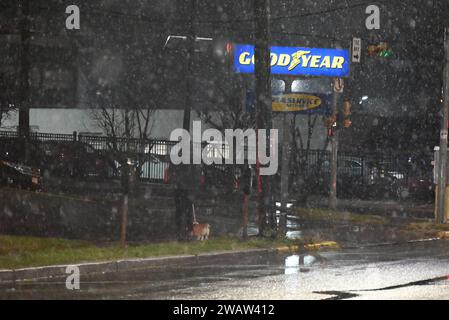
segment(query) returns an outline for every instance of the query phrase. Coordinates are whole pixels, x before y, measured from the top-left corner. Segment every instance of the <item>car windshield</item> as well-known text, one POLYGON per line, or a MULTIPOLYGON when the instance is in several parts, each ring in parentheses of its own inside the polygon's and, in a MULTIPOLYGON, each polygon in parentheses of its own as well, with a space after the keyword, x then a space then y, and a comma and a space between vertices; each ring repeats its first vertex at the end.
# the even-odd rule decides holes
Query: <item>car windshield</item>
MULTIPOLYGON (((448 130, 449 120, 449 0, 406 0, 402 1, 334 0, 0 0, 0 299, 49 299, 238 300, 253 300, 261 308, 264 300, 345 299, 449 299, 449 176, 448 130)), ((218 307, 203 314, 195 305, 168 306, 169 318, 180 316, 208 318, 217 315, 218 307)))

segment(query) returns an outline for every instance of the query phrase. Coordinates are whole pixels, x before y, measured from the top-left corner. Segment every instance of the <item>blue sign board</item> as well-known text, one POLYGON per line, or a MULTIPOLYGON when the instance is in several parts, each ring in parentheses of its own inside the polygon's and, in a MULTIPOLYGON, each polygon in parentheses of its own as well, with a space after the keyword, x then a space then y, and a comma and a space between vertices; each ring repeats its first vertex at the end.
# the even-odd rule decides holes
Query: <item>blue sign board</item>
MULTIPOLYGON (((293 47, 279 47, 275 46, 271 48, 271 74, 288 75, 319 76, 330 77, 345 77, 349 76, 350 70, 350 55, 348 50, 342 49, 329 49, 315 48, 293 47)), ((234 70, 238 73, 254 73, 255 68, 254 63, 254 45, 235 45, 234 56, 234 70)))

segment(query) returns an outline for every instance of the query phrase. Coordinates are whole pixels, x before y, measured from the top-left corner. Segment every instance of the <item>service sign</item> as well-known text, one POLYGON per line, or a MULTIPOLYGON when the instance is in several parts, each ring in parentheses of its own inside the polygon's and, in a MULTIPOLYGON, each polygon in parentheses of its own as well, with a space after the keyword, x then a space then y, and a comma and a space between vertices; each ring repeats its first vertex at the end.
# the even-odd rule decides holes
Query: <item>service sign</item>
MULTIPOLYGON (((350 57, 349 50, 341 49, 306 48, 300 47, 278 47, 276 46, 271 48, 271 74, 290 75, 317 76, 334 77, 345 77, 349 76, 350 68, 350 57)), ((234 64, 234 70, 238 73, 254 73, 255 68, 254 63, 254 45, 235 45, 234 64)))
POLYGON ((305 94, 286 94, 282 95, 277 95, 272 97, 272 112, 300 112, 312 110, 319 108, 323 103, 322 98, 313 95, 305 94))
MULTIPOLYGON (((331 112, 331 94, 318 94, 296 93, 290 94, 281 94, 272 96, 272 111, 278 113, 287 112, 297 114, 314 114, 329 115, 331 112)), ((246 98, 246 106, 247 112, 256 112, 256 106, 254 91, 247 91, 246 98)))

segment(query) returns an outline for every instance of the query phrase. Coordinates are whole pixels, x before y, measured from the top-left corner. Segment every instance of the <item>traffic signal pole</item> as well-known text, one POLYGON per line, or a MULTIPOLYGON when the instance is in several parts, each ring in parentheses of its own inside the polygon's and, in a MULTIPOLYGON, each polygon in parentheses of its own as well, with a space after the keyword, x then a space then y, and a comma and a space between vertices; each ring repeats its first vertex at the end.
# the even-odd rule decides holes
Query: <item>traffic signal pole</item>
MULTIPOLYGON (((269 47, 270 43, 270 0, 254 0, 255 32, 255 83, 256 105, 256 117, 257 129, 263 129, 267 130, 267 141, 266 145, 268 154, 270 147, 270 138, 269 131, 272 127, 272 113, 271 80, 270 51, 269 47)), ((262 176, 262 189, 259 194, 258 211, 259 235, 263 235, 266 228, 267 217, 272 231, 276 228, 276 219, 275 217, 272 184, 272 180, 271 176, 262 176)))
MULTIPOLYGON (((331 150, 330 173, 330 187, 329 204, 329 208, 336 211, 337 205, 337 183, 338 161, 338 138, 339 128, 333 127, 333 133, 331 139, 331 150)), ((332 99, 332 114, 337 116, 338 110, 338 101, 339 95, 338 91, 335 87, 335 81, 334 84, 332 99)))
POLYGON ((447 178, 447 173, 448 129, 449 98, 449 28, 445 28, 444 35, 444 47, 445 51, 444 55, 445 59, 443 78, 443 97, 442 116, 440 134, 440 151, 438 165, 438 183, 437 208, 436 223, 445 223, 445 198, 447 178))
POLYGON ((287 206, 289 195, 289 179, 290 145, 290 141, 291 131, 290 126, 291 120, 291 116, 288 112, 284 112, 283 117, 283 124, 282 128, 283 132, 282 143, 282 154, 281 177, 281 196, 280 225, 280 234, 283 238, 286 234, 287 230, 287 213, 288 209, 287 206))

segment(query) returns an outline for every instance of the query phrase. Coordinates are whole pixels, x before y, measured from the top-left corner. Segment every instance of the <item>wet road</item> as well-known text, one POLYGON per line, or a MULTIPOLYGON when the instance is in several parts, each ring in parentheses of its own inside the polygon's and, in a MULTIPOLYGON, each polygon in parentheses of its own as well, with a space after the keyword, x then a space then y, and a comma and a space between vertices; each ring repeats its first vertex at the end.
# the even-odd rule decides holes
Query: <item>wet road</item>
POLYGON ((342 299, 449 299, 449 241, 434 241, 421 243, 319 252, 313 256, 266 254, 249 256, 245 258, 215 258, 204 264, 180 264, 144 270, 95 275, 81 275, 80 290, 70 291, 65 288, 65 279, 52 279, 48 281, 28 281, 18 284, 13 288, 6 285, 0 285, 0 299, 144 299, 342 299))

